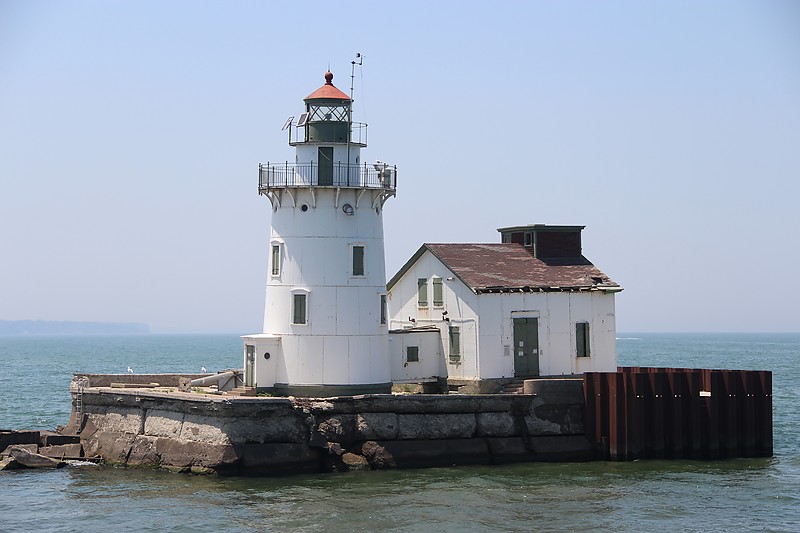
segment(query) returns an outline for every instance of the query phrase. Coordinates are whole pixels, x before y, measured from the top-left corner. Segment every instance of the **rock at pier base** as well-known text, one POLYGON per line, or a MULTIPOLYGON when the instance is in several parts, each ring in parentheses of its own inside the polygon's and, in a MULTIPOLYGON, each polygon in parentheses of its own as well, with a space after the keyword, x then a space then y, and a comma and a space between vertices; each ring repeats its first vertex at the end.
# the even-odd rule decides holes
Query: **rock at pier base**
POLYGON ((11 470, 23 468, 23 466, 19 463, 12 457, 7 457, 0 461, 0 471, 7 470, 11 470))
POLYGON ((12 446, 9 450, 10 456, 23 466, 30 468, 59 468, 65 466, 64 462, 31 452, 26 449, 19 446, 12 446))

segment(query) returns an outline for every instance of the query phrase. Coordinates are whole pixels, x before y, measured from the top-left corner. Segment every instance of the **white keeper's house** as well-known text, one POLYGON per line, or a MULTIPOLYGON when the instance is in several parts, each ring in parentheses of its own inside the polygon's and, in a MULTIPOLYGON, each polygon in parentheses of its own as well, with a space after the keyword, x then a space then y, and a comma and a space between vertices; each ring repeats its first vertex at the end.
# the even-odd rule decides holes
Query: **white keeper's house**
POLYGON ((381 162, 366 163, 360 151, 366 147, 366 125, 352 121, 352 98, 332 85, 333 74, 326 72, 324 85, 305 98, 305 112, 286 121, 290 147, 294 148, 294 161, 259 164, 259 194, 266 196, 272 208, 263 333, 243 336, 246 387, 286 395, 325 396, 391 392, 393 385, 423 383, 427 390, 495 392, 512 380, 531 377, 573 375, 588 371, 616 371, 614 295, 623 289, 581 255, 581 226, 530 225, 500 229, 500 244, 424 244, 386 285, 382 215, 385 202, 396 194, 397 168, 381 162))
POLYGON ((616 371, 616 339, 614 295, 622 289, 581 254, 581 226, 536 225, 500 228, 501 242, 494 244, 424 244, 388 283, 390 342, 392 378, 396 383, 433 381, 446 382, 449 389, 493 392, 512 379, 580 374, 586 371, 616 371))

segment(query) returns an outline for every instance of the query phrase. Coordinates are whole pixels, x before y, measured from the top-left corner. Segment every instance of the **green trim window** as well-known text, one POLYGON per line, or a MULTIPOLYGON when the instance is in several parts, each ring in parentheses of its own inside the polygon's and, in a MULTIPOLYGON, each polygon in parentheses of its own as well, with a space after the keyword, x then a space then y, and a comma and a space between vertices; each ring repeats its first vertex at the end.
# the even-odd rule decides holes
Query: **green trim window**
POLYGON ((387 325, 387 296, 383 293, 380 297, 380 325, 387 325))
POLYGON ((406 362, 419 362, 419 346, 408 346, 406 349, 406 362))
POLYGON ((281 248, 280 244, 273 244, 271 248, 271 276, 279 276, 281 272, 281 248))
POLYGON ((461 357, 460 334, 460 326, 451 326, 448 328, 449 344, 449 358, 451 362, 455 362, 460 361, 461 357))
POLYGON ((576 357, 590 357, 590 343, 589 322, 576 323, 576 357))
POLYGON ((418 307, 428 307, 428 286, 426 278, 418 278, 418 307))
POLYGON ((443 307, 443 285, 442 278, 433 278, 433 307, 443 307))
POLYGON ((293 296, 293 312, 292 323, 300 325, 307 324, 307 294, 303 293, 295 293, 293 296))
POLYGON ((352 276, 364 276, 365 274, 364 262, 365 254, 365 247, 362 245, 353 245, 352 248, 352 276))

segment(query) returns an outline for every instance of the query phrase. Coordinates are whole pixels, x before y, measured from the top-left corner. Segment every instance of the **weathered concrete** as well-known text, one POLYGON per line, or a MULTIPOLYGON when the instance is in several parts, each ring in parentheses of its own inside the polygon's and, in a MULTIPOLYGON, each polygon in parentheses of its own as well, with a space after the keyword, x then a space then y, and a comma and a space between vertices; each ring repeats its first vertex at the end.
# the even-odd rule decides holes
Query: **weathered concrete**
POLYGON ((155 466, 177 471, 245 475, 277 475, 304 472, 336 471, 555 460, 591 460, 595 453, 581 433, 580 403, 573 394, 552 397, 563 403, 550 404, 535 395, 368 395, 319 399, 260 397, 231 397, 141 389, 89 388, 83 389, 83 417, 74 412, 70 427, 81 428, 80 438, 86 456, 132 466, 155 466))
POLYGON ((38 444, 40 441, 40 431, 10 430, 0 430, 0 450, 4 450, 9 446, 16 444, 38 444))
POLYGON ((71 444, 65 444, 39 447, 38 453, 47 457, 58 459, 76 459, 82 457, 82 447, 80 443, 75 443, 71 444))

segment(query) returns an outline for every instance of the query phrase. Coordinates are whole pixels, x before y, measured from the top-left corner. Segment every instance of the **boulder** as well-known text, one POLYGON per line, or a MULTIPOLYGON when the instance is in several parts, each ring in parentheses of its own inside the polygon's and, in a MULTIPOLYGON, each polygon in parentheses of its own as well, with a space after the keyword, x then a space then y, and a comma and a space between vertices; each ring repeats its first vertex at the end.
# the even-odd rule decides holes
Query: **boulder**
POLYGON ((12 457, 19 463, 30 468, 59 468, 67 464, 62 461, 50 458, 36 453, 32 453, 26 449, 19 446, 12 446, 9 451, 11 457, 12 457))
POLYGON ((1 454, 5 456, 9 456, 11 449, 15 447, 24 449, 34 454, 39 452, 39 446, 36 444, 15 444, 7 447, 1 454))
POLYGON ((16 461, 13 457, 8 457, 0 461, 0 471, 6 470, 10 470, 22 468, 22 465, 16 461))
POLYGON ((366 458, 360 455, 355 454, 347 452, 342 455, 341 458, 342 462, 346 465, 347 469, 351 471, 357 471, 370 470, 370 465, 366 458))

